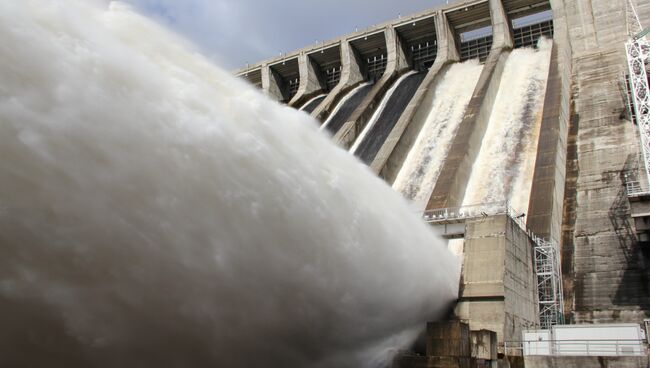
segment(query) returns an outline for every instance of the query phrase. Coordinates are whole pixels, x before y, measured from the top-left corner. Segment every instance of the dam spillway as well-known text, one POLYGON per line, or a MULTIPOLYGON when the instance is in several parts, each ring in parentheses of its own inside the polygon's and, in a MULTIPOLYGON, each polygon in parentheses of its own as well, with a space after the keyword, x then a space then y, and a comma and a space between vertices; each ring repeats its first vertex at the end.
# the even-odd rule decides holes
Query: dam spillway
POLYGON ((465 62, 452 65, 444 72, 440 82, 435 85, 433 97, 428 103, 430 107, 426 113, 426 119, 400 169, 393 183, 393 187, 408 199, 418 203, 426 202, 420 208, 425 206, 437 178, 441 164, 463 116, 473 90, 472 86, 475 86, 482 71, 482 65, 476 60, 470 60, 465 62))
POLYGON ((424 71, 419 73, 405 74, 402 79, 397 81, 384 97, 381 102, 379 107, 362 133, 357 139, 358 144, 355 145, 351 151, 364 162, 368 164, 372 161, 383 143, 397 122, 401 115, 425 77, 424 71))
MULTIPOLYGON (((421 211, 441 216, 475 213, 491 216, 505 202, 519 222, 538 238, 556 243, 565 303, 557 314, 567 323, 642 322, 650 317, 650 255, 645 200, 643 176, 643 160, 639 159, 639 137, 625 75, 629 72, 626 64, 624 43, 632 37, 629 0, 593 0, 587 4, 558 0, 472 0, 454 2, 290 53, 237 72, 262 88, 271 98, 293 105, 320 93, 328 94, 312 112, 312 116, 323 123, 346 95, 363 83, 373 82, 373 86, 332 136, 333 141, 361 157, 364 163, 421 211), (413 71, 426 74, 404 109, 398 108, 400 117, 379 132, 373 131, 377 113, 386 109, 386 95, 394 94, 395 83, 413 71), (302 71, 299 91, 293 96, 276 92, 284 89, 281 76, 291 74, 280 69, 274 78, 259 78, 273 74, 281 60, 297 59, 302 71), (363 156, 358 148, 374 141, 371 155, 363 156), (332 64, 338 70, 334 80, 331 76, 332 64), (550 40, 539 45, 542 36, 550 40)), ((471 258, 469 223, 465 229, 445 235, 463 253, 460 237, 465 236, 464 262, 471 258)), ((650 1, 632 1, 641 22, 650 23, 650 1)), ((487 289, 478 294, 458 295, 461 301, 505 297, 487 289)), ((465 276, 477 271, 464 268, 465 276)))

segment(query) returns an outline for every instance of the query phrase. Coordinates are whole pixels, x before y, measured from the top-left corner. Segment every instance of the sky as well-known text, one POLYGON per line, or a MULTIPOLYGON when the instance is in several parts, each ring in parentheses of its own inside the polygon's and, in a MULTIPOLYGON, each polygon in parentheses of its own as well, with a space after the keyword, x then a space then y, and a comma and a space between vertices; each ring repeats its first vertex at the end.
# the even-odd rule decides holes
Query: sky
POLYGON ((209 57, 224 67, 234 70, 254 63, 316 43, 332 39, 353 32, 356 28, 361 29, 396 18, 400 15, 407 16, 446 3, 448 0, 408 0, 402 1, 388 0, 285 0, 122 0, 132 5, 143 14, 157 20, 192 41, 209 57))

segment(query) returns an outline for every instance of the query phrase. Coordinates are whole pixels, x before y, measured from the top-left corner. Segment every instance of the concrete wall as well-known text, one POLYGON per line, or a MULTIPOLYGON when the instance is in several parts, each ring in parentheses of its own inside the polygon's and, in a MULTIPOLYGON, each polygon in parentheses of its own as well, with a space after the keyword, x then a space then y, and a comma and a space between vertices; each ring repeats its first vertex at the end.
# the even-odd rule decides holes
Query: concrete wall
MULTIPOLYGON (((572 323, 639 322, 650 314, 650 290, 647 267, 643 263, 636 241, 626 219, 629 206, 623 187, 622 173, 637 153, 635 128, 629 121, 624 119, 625 101, 618 85, 626 68, 624 45, 626 39, 625 0, 593 0, 553 1, 559 15, 567 20, 569 42, 572 52, 572 90, 574 110, 571 122, 567 163, 567 183, 562 243, 563 267, 567 309, 571 309, 570 318, 572 323)), ((650 8, 645 0, 639 10, 642 19, 649 19, 650 8)))
POLYGON ((305 103, 308 100, 321 92, 325 84, 323 76, 321 76, 319 68, 309 56, 303 53, 298 57, 300 78, 299 88, 295 96, 291 100, 287 105, 294 107, 298 107, 305 103))
MULTIPOLYGON (((527 226, 537 235, 560 244, 563 204, 563 197, 565 180, 566 154, 566 139, 568 123, 568 114, 562 115, 562 105, 570 98, 569 94, 564 95, 562 87, 562 77, 560 73, 560 61, 558 47, 555 43, 552 53, 541 125, 535 168, 527 217, 527 226)), ((568 106, 568 102, 563 105, 568 106)))
POLYGON ((521 340, 521 331, 534 327, 538 322, 535 289, 536 282, 533 270, 533 255, 532 244, 526 235, 511 218, 505 215, 500 215, 480 219, 468 220, 466 226, 463 261, 459 300, 454 313, 459 319, 469 321, 470 329, 475 330, 485 329, 495 331, 499 342, 521 340))

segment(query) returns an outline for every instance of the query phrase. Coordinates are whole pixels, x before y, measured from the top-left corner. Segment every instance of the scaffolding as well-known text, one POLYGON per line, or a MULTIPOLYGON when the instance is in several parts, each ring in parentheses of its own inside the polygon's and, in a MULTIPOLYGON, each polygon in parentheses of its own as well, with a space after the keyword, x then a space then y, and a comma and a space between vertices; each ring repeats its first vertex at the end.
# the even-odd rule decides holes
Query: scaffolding
POLYGON ((634 113, 638 125, 641 144, 641 148, 646 178, 650 179, 650 92, 646 65, 650 56, 650 45, 647 40, 646 36, 650 29, 643 30, 634 6, 632 0, 628 0, 627 6, 628 34, 634 34, 625 45, 626 51, 629 74, 629 81, 634 109, 634 113))
POLYGON ((423 213, 424 220, 429 223, 440 223, 459 222, 471 219, 506 214, 525 232, 534 245, 534 271, 536 275, 540 327, 544 329, 550 329, 552 325, 564 324, 564 303, 559 248, 557 243, 543 238, 537 235, 526 226, 522 216, 514 211, 507 202, 496 202, 483 204, 432 210, 428 210, 423 213))
POLYGON ((559 251, 556 243, 539 238, 534 238, 535 271, 537 280, 537 285, 539 309, 539 315, 540 325, 542 329, 550 329, 552 325, 564 324, 563 312, 564 308, 563 301, 563 294, 559 261, 559 251))

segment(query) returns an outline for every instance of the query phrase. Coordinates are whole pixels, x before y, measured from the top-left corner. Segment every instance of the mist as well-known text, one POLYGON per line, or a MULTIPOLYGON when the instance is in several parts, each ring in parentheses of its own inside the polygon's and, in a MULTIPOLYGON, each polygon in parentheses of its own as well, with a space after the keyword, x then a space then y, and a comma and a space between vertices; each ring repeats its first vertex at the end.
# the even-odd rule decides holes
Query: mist
POLYGON ((76 0, 0 1, 0 261, 0 365, 16 367, 146 367, 372 367, 385 365, 396 351, 410 344, 427 320, 437 319, 457 296, 459 265, 438 234, 410 210, 404 199, 347 152, 333 145, 311 117, 269 100, 252 87, 210 62, 188 43, 122 4, 76 0))

